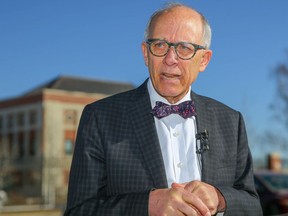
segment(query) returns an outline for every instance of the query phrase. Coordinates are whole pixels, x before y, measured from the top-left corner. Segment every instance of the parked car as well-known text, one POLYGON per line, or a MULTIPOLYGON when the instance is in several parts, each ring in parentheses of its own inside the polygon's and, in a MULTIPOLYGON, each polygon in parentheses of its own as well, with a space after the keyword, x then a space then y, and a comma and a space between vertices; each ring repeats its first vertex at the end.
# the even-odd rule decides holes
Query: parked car
POLYGON ((288 173, 283 173, 267 171, 255 171, 254 177, 256 189, 259 195, 263 211, 263 216, 281 215, 283 214, 288 215, 288 173))

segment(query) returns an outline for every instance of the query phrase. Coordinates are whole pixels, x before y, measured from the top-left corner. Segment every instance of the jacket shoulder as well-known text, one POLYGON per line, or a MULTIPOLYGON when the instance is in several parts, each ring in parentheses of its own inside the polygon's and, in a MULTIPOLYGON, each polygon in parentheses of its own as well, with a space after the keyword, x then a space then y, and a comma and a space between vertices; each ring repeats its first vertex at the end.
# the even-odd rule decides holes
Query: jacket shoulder
POLYGON ((89 107, 93 109, 101 110, 105 110, 114 109, 112 110, 120 109, 122 110, 129 105, 133 101, 137 100, 140 98, 150 97, 149 96, 146 83, 145 81, 142 85, 134 89, 130 90, 120 93, 98 100, 87 105, 87 107, 89 107))
POLYGON ((193 98, 195 99, 196 103, 196 105, 208 107, 210 109, 211 109, 216 112, 227 112, 231 114, 235 114, 239 115, 239 111, 238 111, 223 103, 215 99, 206 96, 195 94, 197 93, 193 93, 193 98))

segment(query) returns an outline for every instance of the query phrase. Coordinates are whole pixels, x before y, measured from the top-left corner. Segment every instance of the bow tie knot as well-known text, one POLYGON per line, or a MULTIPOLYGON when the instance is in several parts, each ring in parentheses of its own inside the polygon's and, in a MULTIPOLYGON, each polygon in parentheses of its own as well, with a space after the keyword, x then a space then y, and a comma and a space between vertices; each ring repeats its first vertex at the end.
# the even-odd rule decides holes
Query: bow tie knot
POLYGON ((169 105, 164 103, 160 101, 156 101, 156 106, 152 109, 151 113, 156 117, 159 119, 160 119, 167 116, 171 114, 178 114, 185 119, 196 115, 195 107, 194 105, 194 101, 185 101, 179 104, 175 105, 169 105))

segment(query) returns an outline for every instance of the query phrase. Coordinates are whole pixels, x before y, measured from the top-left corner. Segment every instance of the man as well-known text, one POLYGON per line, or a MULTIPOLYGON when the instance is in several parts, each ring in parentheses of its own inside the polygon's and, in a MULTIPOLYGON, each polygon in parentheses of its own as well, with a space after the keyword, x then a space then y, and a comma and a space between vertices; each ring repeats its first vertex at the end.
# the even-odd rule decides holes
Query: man
POLYGON ((152 216, 163 215, 215 215, 220 212, 234 216, 240 215, 247 216, 261 215, 261 207, 254 187, 253 178, 252 161, 248 145, 243 119, 240 113, 212 99, 200 96, 191 91, 191 84, 196 80, 198 73, 204 71, 210 60, 212 53, 209 49, 211 37, 211 31, 209 25, 204 17, 192 8, 179 4, 174 4, 153 14, 147 27, 145 39, 142 45, 142 50, 145 62, 149 70, 150 78, 135 90, 123 93, 95 102, 85 107, 79 126, 70 177, 67 209, 65 215, 87 216, 92 215, 148 215, 152 216))

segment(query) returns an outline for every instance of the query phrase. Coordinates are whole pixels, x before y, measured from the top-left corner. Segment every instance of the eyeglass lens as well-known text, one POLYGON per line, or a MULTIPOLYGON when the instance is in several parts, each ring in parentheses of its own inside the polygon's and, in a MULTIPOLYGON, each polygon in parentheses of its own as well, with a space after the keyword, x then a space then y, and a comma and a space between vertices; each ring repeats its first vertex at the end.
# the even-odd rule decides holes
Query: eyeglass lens
POLYGON ((156 41, 151 41, 149 44, 151 53, 156 56, 160 56, 159 57, 166 55, 168 52, 170 47, 173 46, 175 49, 177 56, 183 59, 189 59, 193 57, 195 53, 196 50, 193 44, 185 42, 180 42, 175 44, 166 42, 167 41, 161 40, 154 40, 156 41))

